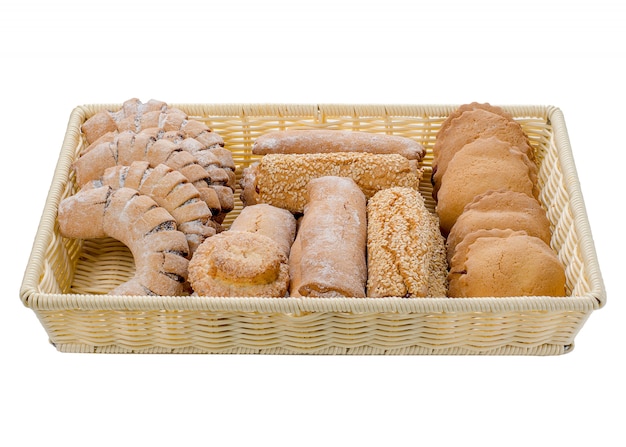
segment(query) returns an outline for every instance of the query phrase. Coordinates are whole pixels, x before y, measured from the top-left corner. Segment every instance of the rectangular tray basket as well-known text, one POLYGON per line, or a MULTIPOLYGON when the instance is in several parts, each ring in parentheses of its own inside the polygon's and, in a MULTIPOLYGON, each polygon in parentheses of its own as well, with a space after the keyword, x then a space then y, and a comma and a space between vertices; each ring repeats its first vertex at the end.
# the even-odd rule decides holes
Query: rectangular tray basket
MULTIPOLYGON (((76 191, 71 165, 85 143, 80 127, 85 120, 102 110, 119 110, 121 103, 77 106, 72 113, 19 294, 24 305, 34 311, 57 350, 66 352, 134 353, 376 354, 428 354, 557 355, 572 351, 576 335, 592 312, 605 304, 606 297, 562 112, 553 106, 502 106, 523 126, 536 152, 539 169, 540 200, 546 208, 553 231, 552 245, 566 269, 568 297, 561 298, 539 297, 471 298, 270 298, 109 296, 106 292, 132 276, 135 267, 128 249, 113 239, 68 240, 59 236, 56 216, 59 202, 76 191)), ((326 128, 399 135, 415 139, 427 148, 424 179, 419 187, 429 207, 434 210, 430 180, 433 144, 441 124, 457 105, 250 104, 171 104, 212 128, 224 138, 226 147, 232 151, 239 177, 243 168, 259 158, 250 152, 254 139, 265 132, 290 128, 326 128)), ((242 207, 236 191, 236 207, 225 222, 231 222, 242 207)))

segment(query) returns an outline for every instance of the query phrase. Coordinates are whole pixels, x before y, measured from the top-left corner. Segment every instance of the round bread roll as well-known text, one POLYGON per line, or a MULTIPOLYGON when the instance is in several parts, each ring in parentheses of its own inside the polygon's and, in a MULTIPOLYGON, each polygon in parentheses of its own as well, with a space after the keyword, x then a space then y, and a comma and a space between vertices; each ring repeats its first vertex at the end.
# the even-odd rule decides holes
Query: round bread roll
POLYGON ((464 209, 463 213, 459 216, 448 235, 446 244, 448 261, 453 257, 457 245, 469 234, 480 229, 508 229, 525 231, 531 236, 537 237, 550 245, 551 236, 550 223, 542 206, 535 198, 520 192, 504 190, 486 192, 475 197, 464 209))
POLYGON ((493 230, 479 230, 467 235, 459 245, 450 264, 448 296, 454 297, 558 296, 565 296, 565 271, 554 251, 543 241, 522 231, 491 229, 493 230))
POLYGON ((437 212, 439 216, 442 232, 447 235, 467 204, 471 202, 476 196, 491 190, 503 189, 521 192, 533 197, 539 193, 536 187, 537 167, 527 156, 510 143, 500 140, 494 136, 487 138, 480 138, 464 146, 450 162, 442 180, 441 188, 438 195, 437 212))
POLYGON ((204 241, 196 251, 189 263, 189 282, 194 292, 201 296, 234 296, 283 297, 287 294, 289 283, 288 259, 280 245, 270 238, 261 234, 244 231, 233 231, 229 230, 218 234, 204 241))

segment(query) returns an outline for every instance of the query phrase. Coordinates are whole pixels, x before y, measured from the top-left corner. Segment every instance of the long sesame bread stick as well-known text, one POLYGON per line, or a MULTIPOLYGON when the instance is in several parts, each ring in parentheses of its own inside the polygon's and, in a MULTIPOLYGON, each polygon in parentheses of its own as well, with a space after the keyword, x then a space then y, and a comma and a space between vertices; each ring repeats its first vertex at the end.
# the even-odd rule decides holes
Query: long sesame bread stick
POLYGON ((396 186, 418 189, 422 171, 417 162, 396 154, 385 155, 355 152, 354 153, 304 154, 277 154, 265 155, 259 162, 245 169, 242 179, 242 199, 246 205, 257 203, 265 203, 289 210, 295 213, 302 213, 306 202, 306 186, 313 179, 325 176, 351 177, 368 199, 380 190, 396 186))

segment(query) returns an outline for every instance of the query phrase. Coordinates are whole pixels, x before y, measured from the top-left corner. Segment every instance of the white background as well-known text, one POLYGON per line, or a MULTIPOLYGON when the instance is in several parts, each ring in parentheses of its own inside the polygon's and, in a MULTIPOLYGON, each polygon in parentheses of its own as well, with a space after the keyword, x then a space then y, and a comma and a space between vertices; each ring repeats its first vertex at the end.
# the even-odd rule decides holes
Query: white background
POLYGON ((521 446, 575 445, 626 446, 623 430, 625 392, 623 358, 625 296, 618 283, 623 277, 624 233, 622 215, 624 189, 624 74, 626 14, 623 2, 487 1, 284 2, 208 1, 161 2, 105 1, 5 2, 0 6, 1 118, 2 266, 0 444, 13 446, 208 445, 446 445, 521 446), (563 109, 608 295, 608 305, 593 314, 578 335, 573 353, 554 357, 432 357, 162 356, 61 354, 48 344, 47 336, 33 312, 21 305, 19 288, 71 110, 78 104, 119 103, 131 97, 171 102, 224 103, 242 102, 433 103, 552 104, 563 109))

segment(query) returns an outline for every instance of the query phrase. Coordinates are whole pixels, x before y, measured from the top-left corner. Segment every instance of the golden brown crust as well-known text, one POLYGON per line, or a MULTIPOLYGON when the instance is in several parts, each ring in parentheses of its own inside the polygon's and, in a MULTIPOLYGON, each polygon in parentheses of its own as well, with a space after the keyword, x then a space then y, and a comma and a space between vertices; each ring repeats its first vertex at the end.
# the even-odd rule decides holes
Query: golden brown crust
POLYGON ((420 160, 424 157, 425 151, 421 144, 409 138, 398 136, 365 132, 319 129, 311 129, 307 130, 291 130, 270 132, 258 137, 253 144, 252 152, 259 155, 272 154, 300 154, 346 152, 367 152, 379 154, 398 154, 413 160, 420 160))
POLYGON ((410 188, 390 188, 379 192, 370 199, 367 206, 368 232, 367 242, 368 266, 367 297, 388 297, 392 296, 411 297, 446 296, 447 290, 447 267, 445 259, 444 240, 440 233, 437 218, 426 209, 423 198, 420 193, 410 188))
POLYGON ((438 193, 444 176, 450 162, 464 146, 479 138, 496 137, 501 140, 510 143, 523 153, 532 161, 534 160, 534 153, 529 143, 528 138, 519 124, 504 117, 483 109, 476 109, 463 112, 460 116, 451 120, 449 127, 438 134, 433 150, 433 172, 432 176, 433 190, 433 198, 438 199, 438 193))
POLYGON ((254 162, 242 170, 242 174, 239 181, 240 191, 240 199, 242 202, 244 207, 254 205, 258 203, 258 192, 256 188, 256 179, 258 175, 259 162, 254 162))
POLYGON ((455 248, 466 235, 480 229, 501 229, 524 230, 528 235, 538 237, 549 245, 551 237, 550 223, 542 206, 535 198, 519 192, 503 190, 488 191, 475 197, 473 201, 468 204, 452 228, 447 238, 447 256, 449 261, 454 254, 455 248))
POLYGON ((473 103, 463 104, 458 107, 444 120, 438 132, 443 135, 454 120, 459 117, 465 112, 480 109, 499 115, 510 121, 514 120, 512 115, 500 107, 492 105, 489 103, 485 103, 471 102, 473 103))
POLYGON ((491 229, 493 230, 479 230, 466 236, 458 246, 450 265, 449 282, 449 297, 482 297, 529 296, 552 296, 559 297, 565 295, 565 271, 553 250, 545 242, 522 231, 491 229))
POLYGON ((532 197, 539 193, 536 184, 537 168, 524 153, 518 151, 516 147, 495 137, 479 138, 463 147, 450 162, 442 181, 438 196, 437 210, 444 235, 447 235, 467 204, 471 202, 476 196, 491 190, 505 189, 524 193, 532 197))
POLYGON ((248 192, 253 198, 254 203, 267 203, 297 213, 302 213, 306 202, 306 187, 312 179, 326 176, 351 177, 368 199, 381 189, 396 186, 402 186, 417 189, 422 173, 415 162, 396 154, 385 155, 355 152, 355 153, 305 154, 277 154, 265 155, 253 170, 247 174, 248 192), (248 177, 255 173, 257 174, 252 180, 248 177))
POLYGON ((189 263, 189 281, 194 291, 201 296, 242 296, 282 297, 287 294, 289 283, 288 259, 284 254, 281 246, 268 237, 258 233, 235 231, 226 231, 206 240, 198 249, 189 263))

